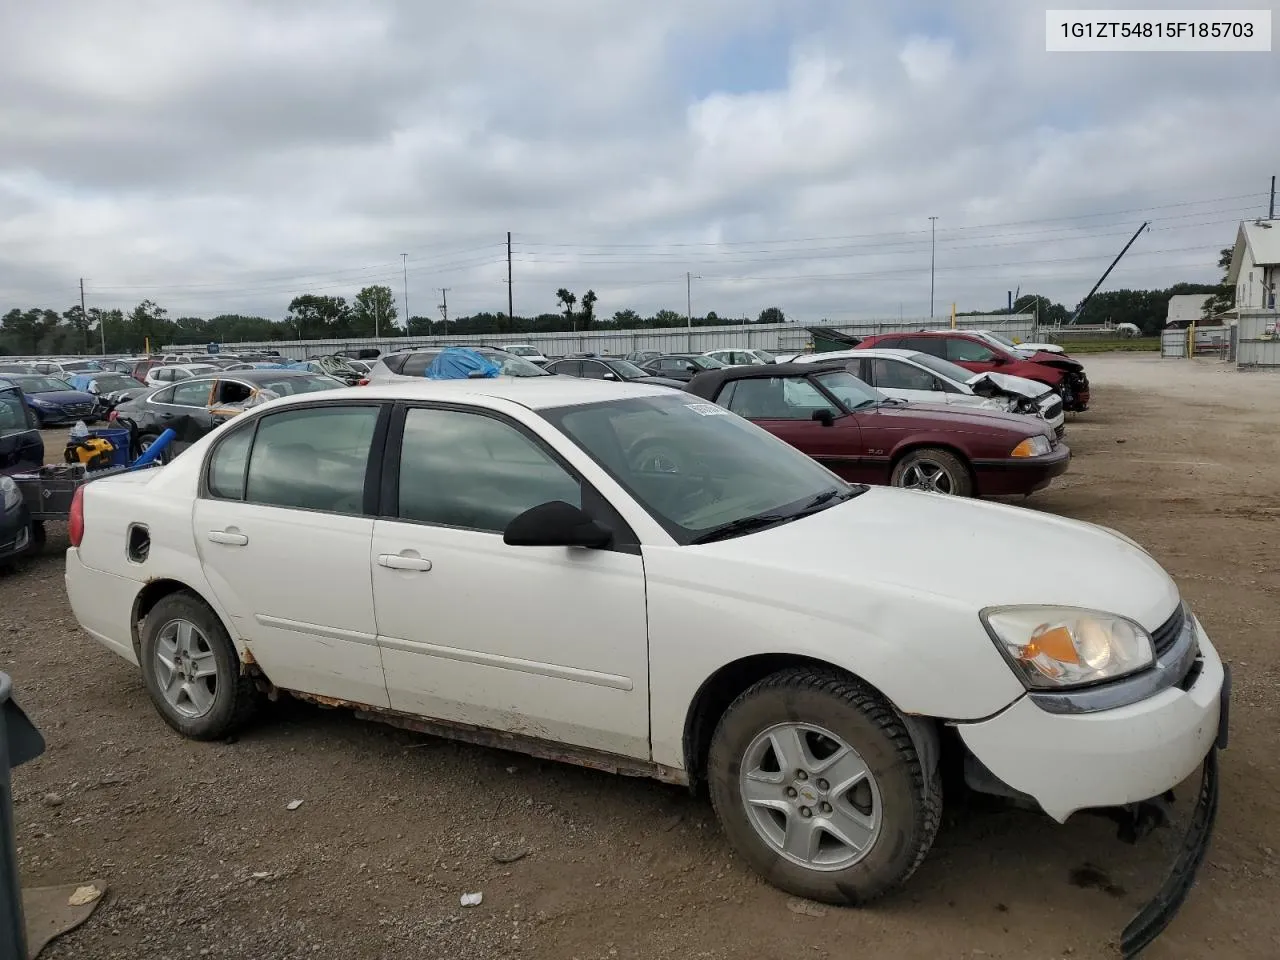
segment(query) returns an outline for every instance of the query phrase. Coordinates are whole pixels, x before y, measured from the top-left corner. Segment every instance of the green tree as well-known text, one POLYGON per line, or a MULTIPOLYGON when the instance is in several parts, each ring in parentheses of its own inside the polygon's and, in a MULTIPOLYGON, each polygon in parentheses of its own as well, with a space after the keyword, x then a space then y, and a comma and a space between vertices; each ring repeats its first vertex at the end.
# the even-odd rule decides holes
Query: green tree
POLYGON ((667 328, 685 326, 688 322, 685 316, 672 310, 664 309, 659 311, 648 321, 651 326, 662 328, 667 328))
POLYGON ((79 304, 74 304, 62 313, 62 318, 66 323, 72 335, 70 339, 76 346, 77 352, 85 352, 89 351, 88 334, 91 324, 91 320, 82 309, 79 304))
POLYGON ((611 321, 613 325, 619 328, 635 327, 639 327, 643 325, 644 321, 636 311, 630 308, 621 310, 615 312, 611 321))
POLYGON ((134 307, 127 317, 131 341, 143 347, 148 347, 153 351, 157 351, 168 340, 172 325, 167 322, 167 310, 147 298, 134 307))
POLYGON ((786 318, 781 308, 775 306, 768 307, 761 311, 756 322, 763 324, 780 324, 786 322, 786 318))
POLYGON ((298 332, 297 339, 322 339, 350 334, 351 309, 344 298, 339 296, 324 296, 308 294, 295 297, 289 304, 286 319, 298 332))
POLYGON ((1212 298, 1205 303, 1202 312, 1202 318, 1208 319, 1229 311, 1234 308, 1234 289, 1227 283, 1227 273, 1230 267, 1234 251, 1233 247, 1221 249, 1217 266, 1224 271, 1222 279, 1219 284, 1212 292, 1212 298))
POLYGON ((574 311, 574 307, 577 301, 577 296, 565 288, 560 288, 556 293, 557 300, 563 307, 563 316, 568 323, 572 324, 575 318, 574 311))
POLYGON ((581 304, 580 316, 583 328, 587 329, 591 327, 594 321, 594 307, 598 299, 593 289, 589 289, 582 297, 581 304))
POLYGON ((362 336, 387 335, 395 328, 398 315, 394 294, 387 285, 374 285, 362 288, 354 299, 352 314, 352 325, 357 335, 362 336))

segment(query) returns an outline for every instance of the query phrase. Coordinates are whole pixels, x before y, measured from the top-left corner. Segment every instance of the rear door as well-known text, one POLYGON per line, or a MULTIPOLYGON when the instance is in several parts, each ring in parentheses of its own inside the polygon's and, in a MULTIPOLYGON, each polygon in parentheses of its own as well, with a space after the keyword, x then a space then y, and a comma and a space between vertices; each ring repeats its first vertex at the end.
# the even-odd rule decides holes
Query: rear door
POLYGON ((729 381, 723 385, 716 399, 717 403, 752 421, 818 461, 843 478, 856 481, 862 477, 865 452, 862 447, 862 436, 856 417, 843 412, 823 393, 804 377, 756 377, 729 381), (816 411, 828 411, 833 418, 831 427, 813 419, 816 411))
POLYGON ((373 402, 293 407, 253 419, 222 436, 212 450, 193 517, 195 539, 206 576, 260 666, 278 687, 384 707, 389 705, 376 634, 369 564, 376 480, 385 429, 384 407, 373 402))

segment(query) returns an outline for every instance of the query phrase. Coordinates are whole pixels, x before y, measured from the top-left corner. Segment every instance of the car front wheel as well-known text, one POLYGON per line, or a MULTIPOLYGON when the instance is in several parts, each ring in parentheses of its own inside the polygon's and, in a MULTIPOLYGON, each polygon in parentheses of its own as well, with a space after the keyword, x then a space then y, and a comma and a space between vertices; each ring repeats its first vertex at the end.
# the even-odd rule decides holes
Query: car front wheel
POLYGON ((934 448, 911 450, 895 465, 891 475, 891 485, 895 487, 967 497, 973 495, 973 483, 965 463, 957 456, 945 450, 934 448))
POLYGON ((873 900, 905 882, 927 854, 939 826, 942 802, 938 771, 925 770, 904 722, 887 702, 856 679, 838 672, 801 668, 779 672, 750 687, 727 709, 714 734, 708 765, 709 788, 716 812, 732 845, 764 879, 788 893, 831 904, 857 904, 873 900))

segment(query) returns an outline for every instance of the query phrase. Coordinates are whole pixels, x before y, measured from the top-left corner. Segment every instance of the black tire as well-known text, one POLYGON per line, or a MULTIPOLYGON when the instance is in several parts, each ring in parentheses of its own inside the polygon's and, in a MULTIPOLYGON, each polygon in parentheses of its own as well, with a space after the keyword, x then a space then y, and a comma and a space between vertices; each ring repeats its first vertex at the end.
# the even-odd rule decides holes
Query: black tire
POLYGON ((939 448, 918 448, 907 453, 895 464, 890 481, 892 486, 913 489, 925 489, 956 496, 969 497, 973 495, 974 487, 972 476, 965 462, 949 451, 939 448), (938 471, 933 486, 920 486, 911 482, 911 478, 923 471, 938 471))
POLYGON ((33 556, 40 554, 43 550, 47 541, 47 532, 44 520, 34 520, 31 525, 30 532, 30 544, 28 550, 28 555, 33 556))
POLYGON ((853 677, 834 671, 795 667, 766 677, 739 696, 724 714, 713 737, 708 764, 709 789, 716 813, 733 847, 771 884, 798 897, 834 904, 860 904, 874 900, 904 883, 924 859, 938 830, 942 807, 941 778, 937 771, 925 771, 904 722, 882 697, 853 677), (879 795, 879 828, 869 847, 848 867, 824 870, 803 866, 785 858, 764 840, 749 818, 738 782, 747 751, 754 740, 772 726, 790 723, 811 723, 839 736, 857 753, 874 779, 879 795))
MULTIPOLYGON (((141 455, 158 439, 158 435, 153 433, 144 433, 138 436, 138 454, 141 455)), ((171 458, 171 446, 160 453, 159 462, 167 464, 171 458)))
POLYGON ((188 591, 179 591, 160 600, 145 618, 141 631, 140 666, 147 692, 166 723, 183 736, 197 740, 221 739, 237 731, 251 718, 262 699, 253 678, 242 673, 239 657, 222 622, 198 596, 188 591), (156 648, 163 629, 175 620, 184 620, 196 626, 206 640, 216 666, 216 680, 211 708, 200 717, 185 716, 166 700, 157 673, 156 648))

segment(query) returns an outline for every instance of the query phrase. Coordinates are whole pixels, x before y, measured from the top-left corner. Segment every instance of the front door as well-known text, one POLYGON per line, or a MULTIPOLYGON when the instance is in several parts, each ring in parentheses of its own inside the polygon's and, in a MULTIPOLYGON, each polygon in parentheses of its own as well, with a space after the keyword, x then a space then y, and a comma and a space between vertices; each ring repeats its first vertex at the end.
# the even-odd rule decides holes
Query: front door
POLYGON ((172 445, 173 454, 179 452, 206 435, 214 427, 209 407, 212 383, 208 380, 193 380, 178 384, 153 396, 150 403, 156 418, 156 426, 160 432, 168 428, 174 429, 176 435, 172 445))
POLYGON ((204 571, 217 597, 267 676, 279 687, 385 707, 389 705, 376 633, 368 560, 373 531, 372 498, 366 498, 366 474, 381 407, 375 404, 291 408, 251 420, 221 437, 211 455, 206 487, 196 502, 193 519, 195 540, 204 571))
POLYGON ((377 626, 392 707, 406 712, 641 758, 648 758, 648 655, 643 562, 638 549, 620 542, 610 549, 507 546, 502 532, 513 517, 538 504, 559 499, 584 508, 616 530, 620 524, 595 493, 525 428, 485 411, 413 407, 404 410, 402 449, 395 455, 396 420, 391 428, 383 510, 392 517, 375 521, 371 557, 377 626))
POLYGON ((717 397, 717 402, 743 417, 749 419, 808 455, 845 479, 856 482, 862 479, 865 472, 861 433, 856 417, 845 413, 805 377, 757 377, 727 381, 717 397), (832 418, 831 426, 815 420, 814 414, 825 410, 832 418))

